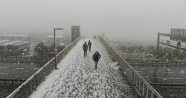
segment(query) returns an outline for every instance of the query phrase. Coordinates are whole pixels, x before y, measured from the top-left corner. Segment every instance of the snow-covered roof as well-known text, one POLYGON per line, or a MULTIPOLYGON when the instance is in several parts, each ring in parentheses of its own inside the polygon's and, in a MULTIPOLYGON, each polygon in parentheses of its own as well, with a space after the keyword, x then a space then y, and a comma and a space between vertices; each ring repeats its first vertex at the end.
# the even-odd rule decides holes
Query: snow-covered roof
POLYGON ((0 40, 0 44, 3 43, 10 41, 8 40, 0 40))
MULTIPOLYGON (((47 36, 47 38, 54 38, 54 36, 47 36)), ((63 36, 56 36, 56 38, 63 38, 63 36)))
POLYGON ((29 42, 27 41, 22 41, 16 40, 14 41, 9 41, 4 43, 0 43, 0 46, 13 45, 19 45, 24 44, 29 42))
POLYGON ((0 36, 4 36, 13 37, 28 37, 28 35, 20 35, 8 34, 0 34, 0 36))

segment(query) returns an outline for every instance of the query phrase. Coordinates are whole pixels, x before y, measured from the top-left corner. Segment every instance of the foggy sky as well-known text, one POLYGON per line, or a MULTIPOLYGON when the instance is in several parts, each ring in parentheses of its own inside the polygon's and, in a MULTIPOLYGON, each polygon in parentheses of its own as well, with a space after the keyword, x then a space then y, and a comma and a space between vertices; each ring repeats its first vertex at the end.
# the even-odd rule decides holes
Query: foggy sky
POLYGON ((31 33, 35 34, 36 33, 53 33, 53 28, 60 27, 64 28, 63 33, 70 33, 70 25, 81 25, 81 34, 91 36, 97 34, 105 33, 106 37, 111 37, 117 39, 130 41, 147 42, 155 42, 157 38, 157 32, 170 33, 170 28, 182 28, 186 29, 186 0, 0 0, 0 33, 9 33, 13 34, 18 33, 26 34, 31 33))

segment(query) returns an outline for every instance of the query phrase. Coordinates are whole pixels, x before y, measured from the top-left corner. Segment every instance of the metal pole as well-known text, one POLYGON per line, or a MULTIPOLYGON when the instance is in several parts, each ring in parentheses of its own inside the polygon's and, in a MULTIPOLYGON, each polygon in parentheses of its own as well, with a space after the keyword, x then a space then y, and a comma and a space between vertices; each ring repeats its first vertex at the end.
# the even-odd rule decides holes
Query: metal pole
POLYGON ((57 67, 57 63, 56 50, 56 37, 55 30, 63 30, 63 28, 54 28, 54 48, 55 60, 55 69, 59 69, 57 67))
POLYGON ((55 35, 56 37, 55 32, 55 28, 54 30, 54 48, 55 60, 55 69, 57 69, 57 64, 56 51, 56 40, 55 35))
POLYGON ((28 55, 27 53, 28 57, 28 68, 29 70, 29 65, 30 61, 29 56, 29 49, 27 48, 28 55))
POLYGON ((160 37, 160 33, 158 33, 157 44, 157 56, 159 56, 159 47, 160 37))

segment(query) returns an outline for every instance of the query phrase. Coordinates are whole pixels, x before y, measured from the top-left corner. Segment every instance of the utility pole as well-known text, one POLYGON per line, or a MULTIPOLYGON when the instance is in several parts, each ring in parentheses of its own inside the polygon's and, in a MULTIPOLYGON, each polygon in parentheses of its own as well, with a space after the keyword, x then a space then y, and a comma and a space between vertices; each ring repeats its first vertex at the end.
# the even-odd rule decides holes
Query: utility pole
POLYGON ((160 33, 158 33, 157 44, 157 57, 159 54, 159 47, 160 37, 160 33))
POLYGON ((54 28, 54 48, 55 60, 55 69, 59 69, 57 67, 57 59, 56 54, 57 56, 56 51, 56 36, 55 31, 58 30, 63 30, 63 28, 54 28))

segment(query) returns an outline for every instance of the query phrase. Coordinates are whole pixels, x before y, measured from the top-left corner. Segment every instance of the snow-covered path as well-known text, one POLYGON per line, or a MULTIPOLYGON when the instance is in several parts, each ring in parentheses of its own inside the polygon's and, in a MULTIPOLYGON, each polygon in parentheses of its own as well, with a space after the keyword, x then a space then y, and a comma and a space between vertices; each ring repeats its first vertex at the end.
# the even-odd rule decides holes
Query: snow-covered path
POLYGON ((116 65, 110 58, 107 52, 100 42, 96 39, 85 39, 81 39, 77 44, 67 55, 58 65, 59 69, 54 71, 46 77, 46 79, 37 89, 30 97, 31 98, 83 98, 137 98, 131 87, 126 80, 117 69, 116 65), (84 58, 83 53, 82 46, 85 41, 88 42, 88 40, 92 41, 92 50, 91 52, 87 51, 88 55, 84 58), (92 59, 92 56, 95 51, 99 51, 102 57, 101 58, 98 64, 98 69, 94 71, 94 63, 92 59))

